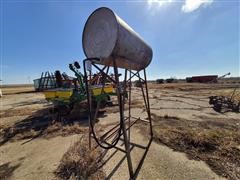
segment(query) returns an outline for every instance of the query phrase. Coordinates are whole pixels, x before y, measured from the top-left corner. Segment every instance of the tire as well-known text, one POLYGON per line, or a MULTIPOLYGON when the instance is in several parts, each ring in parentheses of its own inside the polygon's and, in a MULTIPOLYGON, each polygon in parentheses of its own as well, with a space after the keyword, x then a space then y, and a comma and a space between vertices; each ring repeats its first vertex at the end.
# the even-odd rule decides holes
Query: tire
POLYGON ((222 105, 220 104, 214 104, 214 105, 213 109, 218 112, 221 112, 222 108, 222 105))

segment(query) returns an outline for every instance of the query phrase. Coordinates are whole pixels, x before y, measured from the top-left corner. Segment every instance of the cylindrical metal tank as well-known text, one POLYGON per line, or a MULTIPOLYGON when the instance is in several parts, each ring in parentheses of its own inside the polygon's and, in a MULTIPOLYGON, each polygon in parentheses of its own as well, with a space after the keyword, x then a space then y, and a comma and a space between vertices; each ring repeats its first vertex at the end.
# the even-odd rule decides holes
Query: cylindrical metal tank
POLYGON ((84 52, 87 58, 99 58, 101 62, 95 62, 100 64, 113 66, 113 59, 114 57, 117 67, 134 70, 140 70, 146 68, 150 64, 153 55, 151 47, 143 41, 143 39, 125 22, 110 9, 105 7, 103 7, 95 10, 89 17, 86 23, 84 28, 82 40, 84 52))

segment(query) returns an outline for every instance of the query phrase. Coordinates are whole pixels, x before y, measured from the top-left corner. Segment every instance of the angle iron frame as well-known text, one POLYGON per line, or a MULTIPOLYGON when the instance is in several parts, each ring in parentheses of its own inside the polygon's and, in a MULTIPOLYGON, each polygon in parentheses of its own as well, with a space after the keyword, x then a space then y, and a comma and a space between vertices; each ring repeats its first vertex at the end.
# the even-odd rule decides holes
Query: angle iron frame
POLYGON ((114 74, 115 78, 113 78, 108 74, 109 70, 109 66, 105 66, 101 69, 96 62, 101 59, 95 58, 88 58, 83 60, 84 70, 84 79, 87 95, 88 106, 89 116, 89 147, 91 150, 91 138, 95 137, 94 138, 98 144, 102 147, 106 149, 115 148, 120 151, 126 153, 127 160, 130 179, 136 179, 137 176, 142 166, 152 141, 153 137, 152 124, 148 91, 146 75, 146 71, 145 69, 135 72, 129 69, 125 69, 125 74, 123 83, 124 87, 122 89, 119 79, 118 68, 116 65, 115 59, 113 59, 113 64, 114 74), (116 85, 116 90, 117 94, 120 118, 120 122, 101 136, 101 137, 97 138, 94 129, 94 125, 97 115, 99 108, 99 103, 95 111, 95 115, 92 114, 93 110, 92 109, 92 100, 89 86, 88 81, 88 77, 90 77, 91 82, 91 70, 87 70, 86 66, 86 62, 91 63, 91 66, 95 67, 101 74, 104 80, 102 87, 102 92, 105 85, 106 78, 116 85), (141 90, 148 118, 149 119, 145 120, 131 116, 131 94, 132 78, 137 77, 141 83, 141 90), (141 121, 145 123, 149 123, 150 132, 149 136, 150 136, 147 146, 143 146, 132 142, 130 142, 130 130, 133 125, 139 121, 141 121), (134 172, 133 170, 132 161, 130 153, 134 146, 139 147, 137 148, 145 149, 144 153, 137 166, 134 172), (127 84, 129 84, 128 97, 128 117, 124 116, 124 105, 126 100, 125 96, 126 94, 127 84), (121 148, 116 146, 119 140, 123 140, 125 147, 125 150, 121 148), (105 141, 110 138, 114 136, 114 137, 111 143, 105 141), (143 71, 144 75, 143 79, 140 75, 140 71, 143 71), (126 122, 128 119, 128 126, 126 129, 126 122), (127 75, 129 72, 129 77, 127 80, 127 75), (131 119, 135 120, 131 124, 131 119), (106 147, 101 144, 109 145, 106 147), (107 68, 107 72, 103 71, 107 68), (90 76, 87 75, 89 72, 90 76), (121 137, 123 134, 123 139, 121 137))

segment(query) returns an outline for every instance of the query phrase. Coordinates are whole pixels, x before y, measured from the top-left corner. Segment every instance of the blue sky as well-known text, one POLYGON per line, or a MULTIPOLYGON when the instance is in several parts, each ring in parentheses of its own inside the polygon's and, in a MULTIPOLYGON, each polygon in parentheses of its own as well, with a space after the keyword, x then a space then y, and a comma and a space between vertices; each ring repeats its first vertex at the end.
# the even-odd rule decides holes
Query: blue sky
POLYGON ((151 63, 147 69, 148 79, 167 78, 173 76, 180 78, 184 78, 187 76, 207 74, 216 74, 221 75, 231 71, 232 76, 240 76, 239 37, 239 11, 240 5, 238 1, 224 1, 210 0, 206 1, 194 0, 185 0, 175 1, 171 0, 157 1, 146 0, 136 1, 44 1, 21 1, 1 0, 1 34, 0 38, 1 44, 1 62, 0 67, 3 84, 22 83, 27 83, 40 76, 41 72, 46 70, 55 71, 57 68, 70 74, 72 73, 68 69, 68 64, 75 60, 81 61, 84 57, 82 46, 82 33, 85 22, 92 11, 99 7, 104 6, 111 8, 137 32, 141 35, 146 42, 152 47, 154 55, 151 63))

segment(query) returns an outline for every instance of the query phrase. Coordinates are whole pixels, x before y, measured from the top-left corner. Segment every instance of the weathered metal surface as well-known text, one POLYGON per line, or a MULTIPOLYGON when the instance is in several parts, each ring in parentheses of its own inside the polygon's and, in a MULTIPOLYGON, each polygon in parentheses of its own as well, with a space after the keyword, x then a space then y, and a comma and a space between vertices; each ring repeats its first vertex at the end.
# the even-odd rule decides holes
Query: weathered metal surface
POLYGON ((109 8, 101 7, 103 8, 96 9, 89 17, 85 25, 82 38, 83 48, 85 54, 87 58, 99 58, 101 62, 95 62, 100 64, 113 66, 113 57, 116 61, 116 66, 122 68, 134 70, 140 70, 146 68, 150 64, 153 55, 151 47, 146 43, 143 40, 131 27, 118 16, 109 8))

